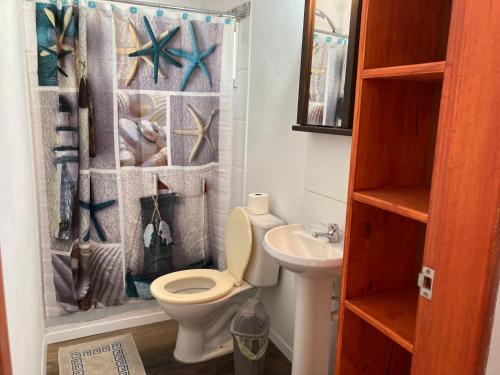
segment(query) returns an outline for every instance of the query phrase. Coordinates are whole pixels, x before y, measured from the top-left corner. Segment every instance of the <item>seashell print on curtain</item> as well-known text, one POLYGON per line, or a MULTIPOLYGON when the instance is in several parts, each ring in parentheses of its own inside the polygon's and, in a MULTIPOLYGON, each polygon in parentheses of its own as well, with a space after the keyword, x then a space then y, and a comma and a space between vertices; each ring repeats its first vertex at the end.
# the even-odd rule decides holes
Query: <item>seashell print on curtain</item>
POLYGON ((25 22, 31 94, 35 159, 43 258, 44 290, 47 317, 121 304, 133 299, 148 299, 150 281, 162 274, 188 268, 218 267, 223 251, 224 226, 229 208, 232 112, 232 85, 234 22, 230 19, 99 1, 31 1, 25 3, 25 22))

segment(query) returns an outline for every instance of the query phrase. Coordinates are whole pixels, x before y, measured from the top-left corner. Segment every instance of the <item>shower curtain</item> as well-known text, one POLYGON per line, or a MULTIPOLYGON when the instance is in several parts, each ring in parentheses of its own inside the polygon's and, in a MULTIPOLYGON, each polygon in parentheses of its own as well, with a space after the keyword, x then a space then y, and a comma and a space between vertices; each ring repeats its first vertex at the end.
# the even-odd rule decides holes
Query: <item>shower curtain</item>
POLYGON ((188 268, 217 267, 223 252, 224 223, 229 210, 232 118, 232 86, 234 22, 231 18, 214 17, 141 6, 132 6, 104 1, 26 1, 25 16, 39 217, 43 257, 44 291, 47 317, 78 311, 121 304, 130 299, 150 298, 149 283, 162 274, 188 268))
POLYGON ((310 88, 308 119, 308 124, 316 125, 341 126, 341 109, 343 100, 345 81, 347 54, 347 47, 348 39, 332 35, 315 33, 313 36, 313 45, 310 88))

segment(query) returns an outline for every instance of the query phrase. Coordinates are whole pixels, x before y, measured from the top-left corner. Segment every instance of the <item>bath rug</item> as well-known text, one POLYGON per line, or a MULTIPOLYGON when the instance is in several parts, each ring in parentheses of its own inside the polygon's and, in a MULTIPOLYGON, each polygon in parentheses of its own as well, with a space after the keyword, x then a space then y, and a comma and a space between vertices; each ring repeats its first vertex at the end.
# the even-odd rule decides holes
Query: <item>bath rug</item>
POLYGON ((59 370, 59 375, 98 375, 107 374, 130 375, 146 375, 143 365, 134 341, 132 335, 127 334, 65 347, 59 348, 58 356, 59 370))

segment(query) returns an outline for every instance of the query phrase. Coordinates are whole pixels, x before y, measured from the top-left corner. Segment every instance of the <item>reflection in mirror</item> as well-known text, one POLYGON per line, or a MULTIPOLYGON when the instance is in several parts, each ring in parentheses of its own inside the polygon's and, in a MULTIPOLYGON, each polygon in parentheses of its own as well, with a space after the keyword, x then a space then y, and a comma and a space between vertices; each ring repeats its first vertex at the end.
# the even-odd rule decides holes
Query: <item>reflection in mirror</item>
POLYGON ((307 125, 317 125, 342 127, 342 106, 344 99, 345 80, 346 76, 351 0, 316 0, 316 4, 312 37, 312 50, 307 118, 307 125))

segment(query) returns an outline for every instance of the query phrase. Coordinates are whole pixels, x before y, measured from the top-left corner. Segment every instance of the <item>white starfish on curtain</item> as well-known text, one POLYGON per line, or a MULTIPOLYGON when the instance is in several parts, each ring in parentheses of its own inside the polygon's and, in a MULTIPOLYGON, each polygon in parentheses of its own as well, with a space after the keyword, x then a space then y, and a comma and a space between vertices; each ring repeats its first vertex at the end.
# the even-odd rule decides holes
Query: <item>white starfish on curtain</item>
MULTIPOLYGON (((137 34, 137 31, 131 20, 129 18, 128 23, 129 23, 128 28, 133 42, 133 46, 125 47, 119 47, 117 46, 116 50, 117 54, 122 55, 129 56, 129 54, 136 52, 142 49, 152 48, 152 40, 142 45, 141 44, 137 34)), ((137 72, 140 61, 144 61, 154 69, 154 64, 152 58, 148 55, 144 56, 139 56, 140 58, 131 59, 131 64, 129 70, 127 74, 125 85, 129 86, 133 79, 134 79, 137 72)), ((157 37, 160 39, 166 36, 169 32, 168 30, 162 33, 157 37)), ((164 74, 159 69, 158 74, 161 78, 166 78, 164 74)))
POLYGON ((201 146, 203 139, 206 141, 211 151, 214 152, 215 150, 209 137, 209 129, 211 125, 213 118, 217 111, 218 110, 213 110, 207 123, 205 125, 204 121, 191 105, 187 104, 187 108, 193 119, 197 128, 174 130, 174 134, 186 136, 196 136, 197 138, 189 157, 190 164, 194 159, 198 152, 201 146))

